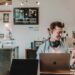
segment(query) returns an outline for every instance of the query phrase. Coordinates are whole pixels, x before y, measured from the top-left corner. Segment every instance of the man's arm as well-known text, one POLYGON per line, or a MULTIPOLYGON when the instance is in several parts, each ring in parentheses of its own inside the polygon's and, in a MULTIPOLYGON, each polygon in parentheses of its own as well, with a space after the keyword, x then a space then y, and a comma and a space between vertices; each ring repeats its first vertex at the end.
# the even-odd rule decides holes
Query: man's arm
POLYGON ((44 51, 45 43, 41 44, 43 45, 40 45, 38 49, 36 55, 37 53, 37 57, 35 58, 39 59, 39 57, 40 53, 44 53, 44 51))

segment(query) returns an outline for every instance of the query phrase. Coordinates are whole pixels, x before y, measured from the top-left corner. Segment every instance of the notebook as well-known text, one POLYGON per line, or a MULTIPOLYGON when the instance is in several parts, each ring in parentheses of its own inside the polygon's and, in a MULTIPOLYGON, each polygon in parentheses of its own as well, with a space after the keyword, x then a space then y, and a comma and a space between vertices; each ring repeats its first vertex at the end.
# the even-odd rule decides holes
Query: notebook
POLYGON ((66 53, 41 53, 40 56, 40 71, 43 72, 47 72, 52 71, 55 70, 53 71, 58 70, 70 70, 70 54, 66 53))
POLYGON ((34 59, 13 59, 10 70, 10 75, 37 75, 38 64, 38 60, 34 59))

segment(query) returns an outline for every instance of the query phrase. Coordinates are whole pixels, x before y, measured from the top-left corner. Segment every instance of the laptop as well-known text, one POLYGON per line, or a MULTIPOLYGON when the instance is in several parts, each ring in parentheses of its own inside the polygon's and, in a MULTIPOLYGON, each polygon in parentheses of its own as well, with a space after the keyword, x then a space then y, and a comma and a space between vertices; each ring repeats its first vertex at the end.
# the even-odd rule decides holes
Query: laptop
POLYGON ((61 70, 70 70, 70 54, 66 53, 41 53, 40 56, 40 72, 47 72, 61 70))
POLYGON ((38 65, 38 60, 34 59, 13 59, 10 70, 10 74, 8 75, 37 75, 38 65))

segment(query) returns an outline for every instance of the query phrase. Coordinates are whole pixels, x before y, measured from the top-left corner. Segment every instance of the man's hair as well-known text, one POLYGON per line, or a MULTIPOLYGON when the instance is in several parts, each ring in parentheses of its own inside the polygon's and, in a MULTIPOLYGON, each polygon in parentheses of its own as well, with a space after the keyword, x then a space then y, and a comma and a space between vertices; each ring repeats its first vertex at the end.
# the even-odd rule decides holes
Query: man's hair
POLYGON ((50 29, 52 30, 55 29, 56 26, 60 28, 64 28, 64 23, 58 21, 54 21, 56 22, 52 22, 50 25, 50 29))

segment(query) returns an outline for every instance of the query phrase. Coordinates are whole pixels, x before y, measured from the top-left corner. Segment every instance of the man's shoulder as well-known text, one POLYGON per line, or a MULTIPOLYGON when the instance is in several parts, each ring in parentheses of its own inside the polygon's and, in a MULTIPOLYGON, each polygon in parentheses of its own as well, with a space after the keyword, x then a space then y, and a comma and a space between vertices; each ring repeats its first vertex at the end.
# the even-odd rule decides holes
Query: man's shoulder
POLYGON ((40 46, 43 47, 41 46, 49 45, 49 40, 45 40, 40 46))
POLYGON ((44 44, 49 43, 49 40, 47 39, 42 43, 44 44))

